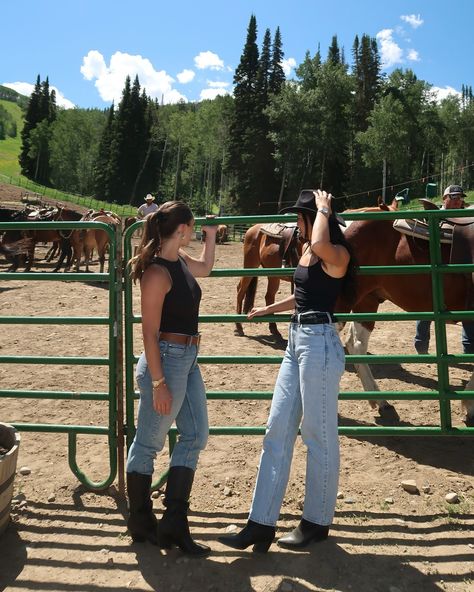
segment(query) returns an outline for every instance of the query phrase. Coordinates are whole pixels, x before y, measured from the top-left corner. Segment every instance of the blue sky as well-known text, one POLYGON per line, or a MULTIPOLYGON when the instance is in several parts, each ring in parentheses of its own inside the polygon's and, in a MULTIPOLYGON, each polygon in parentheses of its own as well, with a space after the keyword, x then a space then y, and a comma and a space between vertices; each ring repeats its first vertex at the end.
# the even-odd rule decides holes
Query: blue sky
POLYGON ((433 85, 443 97, 448 92, 460 92, 462 83, 474 86, 472 59, 474 52, 474 37, 472 30, 474 3, 469 0, 431 1, 329 0, 232 0, 171 1, 77 0, 71 3, 60 0, 25 0, 20 3, 3 3, 0 42, 0 83, 27 94, 39 73, 42 80, 47 76, 58 94, 58 105, 103 108, 120 99, 126 74, 137 75, 147 94, 169 103, 179 100, 194 101, 224 93, 232 93, 232 78, 243 49, 250 15, 256 14, 259 48, 266 28, 273 34, 278 25, 281 31, 287 77, 293 78, 295 66, 301 63, 308 49, 313 56, 319 44, 324 57, 333 35, 337 35, 349 63, 354 36, 365 33, 377 38, 386 73, 390 73, 395 67, 412 68, 417 76, 433 85))

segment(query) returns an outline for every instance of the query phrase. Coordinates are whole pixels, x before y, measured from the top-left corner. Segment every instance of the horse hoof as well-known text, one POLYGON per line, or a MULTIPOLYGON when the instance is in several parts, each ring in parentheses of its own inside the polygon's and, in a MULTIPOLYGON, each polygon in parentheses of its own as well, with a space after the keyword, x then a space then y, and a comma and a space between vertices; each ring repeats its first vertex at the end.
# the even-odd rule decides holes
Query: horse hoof
POLYGON ((466 416, 465 421, 466 428, 467 427, 474 427, 474 416, 466 416))

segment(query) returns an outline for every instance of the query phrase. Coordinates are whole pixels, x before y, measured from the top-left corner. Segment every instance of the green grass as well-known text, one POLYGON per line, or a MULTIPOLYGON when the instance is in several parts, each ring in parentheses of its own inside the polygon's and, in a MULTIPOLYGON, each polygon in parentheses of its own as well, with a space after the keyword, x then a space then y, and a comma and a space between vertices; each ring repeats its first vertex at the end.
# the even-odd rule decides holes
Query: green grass
POLYGON ((14 138, 8 138, 4 140, 0 140, 0 174, 11 176, 16 176, 20 174, 20 167, 18 161, 18 157, 21 147, 21 139, 20 134, 23 127, 23 116, 20 107, 15 103, 4 100, 0 100, 0 104, 13 116, 17 124, 17 136, 14 138))

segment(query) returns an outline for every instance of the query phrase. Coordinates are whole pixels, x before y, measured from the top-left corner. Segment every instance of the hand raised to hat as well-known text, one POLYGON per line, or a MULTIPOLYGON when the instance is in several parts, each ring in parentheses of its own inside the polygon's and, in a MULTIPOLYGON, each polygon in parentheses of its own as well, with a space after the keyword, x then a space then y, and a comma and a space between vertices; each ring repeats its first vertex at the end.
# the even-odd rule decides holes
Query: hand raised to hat
POLYGON ((332 212, 332 204, 331 206, 332 198, 332 194, 322 190, 318 189, 319 190, 313 191, 315 198, 316 209, 327 208, 329 212, 330 216, 332 212))

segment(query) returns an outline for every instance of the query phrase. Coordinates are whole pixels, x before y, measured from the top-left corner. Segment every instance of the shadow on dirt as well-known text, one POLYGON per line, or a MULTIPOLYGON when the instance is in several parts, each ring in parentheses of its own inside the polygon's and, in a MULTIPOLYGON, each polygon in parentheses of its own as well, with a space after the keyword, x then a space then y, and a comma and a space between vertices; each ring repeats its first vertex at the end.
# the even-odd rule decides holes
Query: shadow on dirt
POLYGON ((27 547, 25 541, 21 540, 19 529, 16 523, 10 522, 5 532, 0 537, 0 590, 6 589, 9 585, 13 585, 18 575, 22 572, 27 560, 27 547))
POLYGON ((245 335, 246 339, 253 341, 265 346, 270 347, 275 350, 281 351, 285 351, 287 344, 287 340, 281 338, 281 339, 270 334, 264 335, 252 335, 254 336, 245 335))
MULTIPOLYGON (((350 436, 356 440, 368 442, 377 446, 381 446, 398 454, 411 459, 418 463, 449 470, 467 475, 474 475, 474 464, 472 460, 472 449, 473 441, 472 436, 442 436, 438 437, 428 436, 418 436, 408 437, 404 435, 398 436, 350 436)), ((339 416, 339 426, 373 427, 373 423, 339 416)), ((376 422, 383 425, 395 425, 399 427, 420 427, 408 422, 400 420, 392 422, 386 421, 382 418, 375 418, 376 422)))
MULTIPOLYGON (((333 527, 331 538, 326 542, 314 545, 300 552, 294 552, 281 549, 274 543, 267 554, 253 553, 251 549, 238 551, 226 547, 217 542, 217 537, 225 531, 226 525, 237 522, 242 527, 245 518, 241 513, 235 514, 201 513, 190 516, 191 529, 196 539, 212 546, 212 554, 204 559, 192 559, 185 557, 176 549, 158 554, 150 545, 133 545, 140 572, 147 583, 153 590, 171 589, 192 592, 198 590, 235 592, 261 590, 302 592, 317 589, 353 592, 357 590, 387 591, 393 583, 395 573, 397 588, 406 590, 440 591, 438 574, 426 575, 409 564, 422 554, 426 543, 423 539, 424 528, 419 529, 409 542, 401 533, 406 533, 406 527, 380 524, 378 544, 381 548, 387 547, 387 553, 376 554, 360 552, 366 541, 366 524, 351 523, 333 527), (389 545, 400 544, 409 549, 404 555, 390 554, 389 545), (339 544, 358 546, 357 551, 351 553, 339 544)), ((443 526, 445 536, 440 539, 450 546, 449 527, 443 526)), ((454 556, 456 561, 469 561, 467 554, 454 556)), ((462 581, 462 575, 452 574, 452 582, 462 581)), ((296 521, 298 517, 284 515, 282 518, 296 521)), ((278 530, 277 536, 281 536, 287 528, 278 530)), ((375 513, 374 518, 380 519, 383 515, 375 513)))

